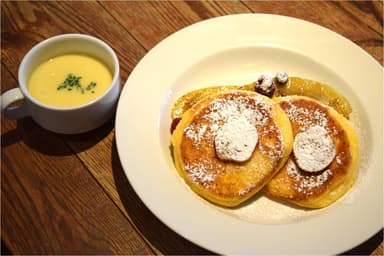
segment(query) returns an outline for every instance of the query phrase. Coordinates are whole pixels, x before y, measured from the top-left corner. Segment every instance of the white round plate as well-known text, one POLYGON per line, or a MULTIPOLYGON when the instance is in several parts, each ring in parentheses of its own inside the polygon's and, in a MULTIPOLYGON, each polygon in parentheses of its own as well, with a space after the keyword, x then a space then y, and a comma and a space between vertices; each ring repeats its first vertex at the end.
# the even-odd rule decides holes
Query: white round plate
POLYGON ((257 254, 261 253, 296 254, 332 254, 341 253, 362 243, 382 228, 383 204, 382 144, 383 138, 383 106, 382 101, 383 69, 372 57, 350 41, 331 31, 315 24, 288 17, 264 14, 239 14, 210 19, 189 26, 169 36, 148 52, 131 73, 124 87, 118 104, 116 120, 116 141, 119 156, 129 182, 147 207, 163 222, 183 237, 209 250, 222 254, 257 254), (194 194, 180 178, 174 168, 170 152, 170 110, 173 102, 185 92, 198 88, 214 85, 244 84, 255 81, 260 73, 269 72, 273 74, 283 69, 289 74, 319 81, 332 85, 349 99, 353 107, 351 120, 360 138, 360 159, 357 179, 351 190, 341 199, 329 207, 319 210, 307 210, 283 204, 258 195, 242 206, 234 209, 225 209, 212 205, 194 194))

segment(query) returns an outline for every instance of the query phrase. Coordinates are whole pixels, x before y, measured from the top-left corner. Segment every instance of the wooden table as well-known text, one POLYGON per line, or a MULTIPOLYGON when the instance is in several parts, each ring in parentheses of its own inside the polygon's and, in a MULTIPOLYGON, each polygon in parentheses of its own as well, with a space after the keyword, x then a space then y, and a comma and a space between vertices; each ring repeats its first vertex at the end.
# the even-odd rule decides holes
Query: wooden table
MULTIPOLYGON (((212 254, 193 244, 172 231, 158 220, 144 205, 135 193, 125 176, 117 153, 114 132, 114 119, 92 132, 79 135, 60 135, 49 132, 39 127, 29 118, 16 121, 8 120, 2 116, 1 127, 1 232, 3 253, 9 251, 15 254, 212 254)), ((18 67, 23 57, 33 45, 51 36, 64 33, 83 33, 96 36, 110 44, 119 55, 122 85, 141 58, 153 47, 163 39, 183 27, 208 18, 235 13, 272 13, 296 17, 316 23, 331 29, 350 39, 369 53, 382 65, 383 61, 383 2, 347 2, 343 1, 333 2, 268 2, 230 1, 210 2, 188 1, 140 2, 31 2, 15 2, 1 1, 1 92, 18 86, 17 77, 18 67)), ((382 231, 366 242, 346 253, 383 255, 382 231)))

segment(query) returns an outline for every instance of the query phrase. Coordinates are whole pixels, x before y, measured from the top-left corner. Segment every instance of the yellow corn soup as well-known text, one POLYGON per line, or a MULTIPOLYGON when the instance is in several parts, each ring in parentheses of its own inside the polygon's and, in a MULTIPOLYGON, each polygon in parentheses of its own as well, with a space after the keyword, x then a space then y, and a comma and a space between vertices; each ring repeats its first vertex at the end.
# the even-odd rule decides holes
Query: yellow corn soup
POLYGON ((78 54, 62 55, 52 58, 38 66, 32 73, 28 82, 28 89, 31 95, 38 100, 48 105, 59 107, 68 107, 80 105, 91 101, 101 95, 110 85, 112 81, 112 74, 108 68, 100 61, 90 56, 78 54))

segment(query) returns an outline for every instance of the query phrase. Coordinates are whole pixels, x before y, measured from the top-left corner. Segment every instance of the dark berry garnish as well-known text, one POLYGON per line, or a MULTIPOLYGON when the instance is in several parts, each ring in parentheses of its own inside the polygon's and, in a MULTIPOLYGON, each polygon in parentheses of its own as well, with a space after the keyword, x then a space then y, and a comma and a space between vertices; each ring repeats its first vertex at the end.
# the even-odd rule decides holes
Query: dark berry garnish
POLYGON ((263 74, 263 75, 260 76, 255 84, 255 91, 268 97, 272 97, 274 94, 276 87, 273 80, 271 76, 263 74))

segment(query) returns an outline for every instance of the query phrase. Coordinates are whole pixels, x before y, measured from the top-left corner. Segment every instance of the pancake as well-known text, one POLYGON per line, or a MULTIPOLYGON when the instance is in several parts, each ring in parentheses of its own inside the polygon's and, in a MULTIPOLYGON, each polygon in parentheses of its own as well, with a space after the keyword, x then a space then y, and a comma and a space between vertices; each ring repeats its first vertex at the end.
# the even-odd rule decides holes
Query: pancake
POLYGON ((357 170, 358 146, 358 140, 354 130, 349 121, 332 108, 322 104, 310 98, 302 96, 287 96, 278 99, 282 108, 287 114, 291 122, 292 130, 294 138, 294 148, 298 137, 304 134, 310 139, 314 139, 318 138, 322 145, 326 145, 327 150, 313 155, 314 159, 311 160, 311 156, 305 156, 305 153, 298 151, 293 152, 286 163, 281 169, 265 187, 264 192, 270 197, 285 201, 301 206, 311 208, 320 208, 325 207, 336 201, 346 193, 353 185, 357 170), (312 161, 319 163, 326 159, 330 160, 317 169, 312 161), (331 142, 333 146, 328 145, 326 138, 330 138, 331 142), (302 161, 302 156, 307 157, 307 163, 302 161), (315 131, 312 137, 308 135, 310 131, 315 131), (326 133, 320 134, 322 130, 326 133))
POLYGON ((220 206, 232 207, 236 206, 250 198, 267 184, 283 165, 289 156, 292 149, 292 129, 288 117, 276 102, 255 92, 240 90, 231 90, 210 95, 201 99, 182 114, 181 119, 173 132, 171 140, 174 160, 177 171, 191 189, 203 198, 220 206), (240 154, 223 139, 223 134, 235 144, 240 140, 244 143, 242 150, 250 148, 253 140, 257 141, 253 149, 248 158, 244 154, 240 154), (230 150, 229 159, 224 158, 222 154, 227 157, 230 150), (235 133, 239 130, 245 135, 235 133))

